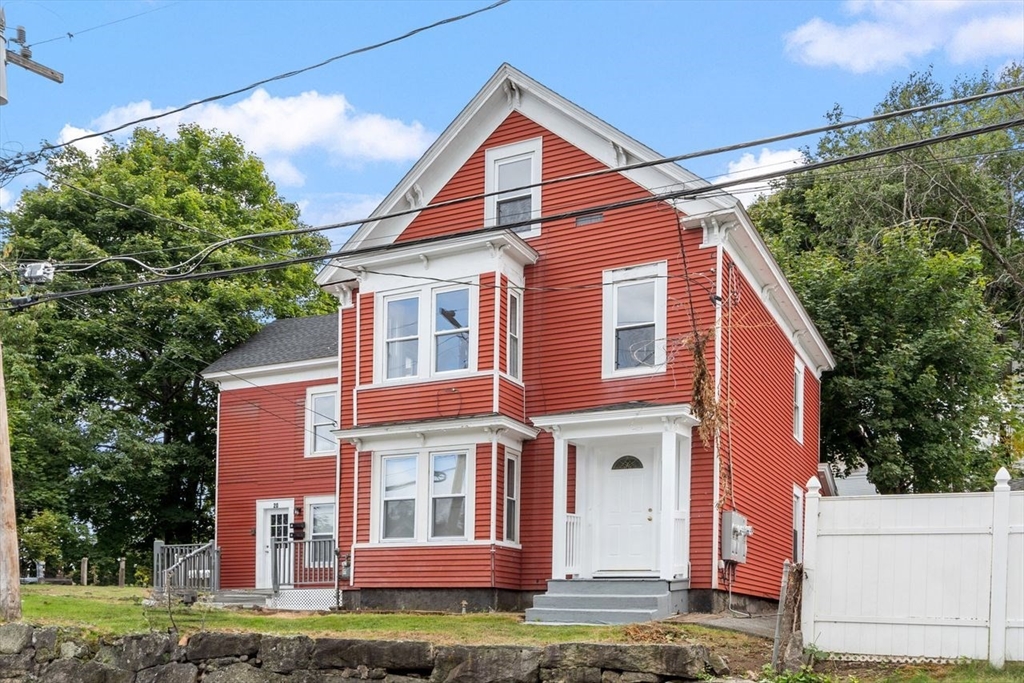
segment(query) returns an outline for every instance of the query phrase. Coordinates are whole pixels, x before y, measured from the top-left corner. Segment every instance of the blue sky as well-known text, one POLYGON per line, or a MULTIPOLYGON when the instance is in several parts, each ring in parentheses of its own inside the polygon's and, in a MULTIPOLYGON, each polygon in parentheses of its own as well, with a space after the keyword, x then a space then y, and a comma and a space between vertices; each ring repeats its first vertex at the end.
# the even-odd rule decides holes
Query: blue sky
MULTIPOLYGON (((1024 60, 1024 2, 951 1, 835 2, 550 2, 515 0, 492 11, 415 36, 408 40, 164 120, 160 125, 171 134, 178 122, 191 121, 236 134, 265 161, 281 195, 301 206, 305 222, 316 225, 366 216, 492 74, 505 61, 663 154, 672 155, 822 125, 824 114, 838 103, 851 116, 868 115, 893 83, 930 66, 943 83, 1024 60)), ((25 25, 35 60, 65 73, 62 86, 8 65, 8 104, 0 109, 0 149, 5 156, 86 131, 95 131, 235 88, 489 4, 483 2, 312 2, 88 1, 12 0, 4 3, 10 40, 17 25, 25 25)), ((807 139, 687 163, 690 170, 709 178, 791 162, 807 139)), ((11 209, 21 188, 39 181, 29 173, 0 190, 0 208, 11 209)))

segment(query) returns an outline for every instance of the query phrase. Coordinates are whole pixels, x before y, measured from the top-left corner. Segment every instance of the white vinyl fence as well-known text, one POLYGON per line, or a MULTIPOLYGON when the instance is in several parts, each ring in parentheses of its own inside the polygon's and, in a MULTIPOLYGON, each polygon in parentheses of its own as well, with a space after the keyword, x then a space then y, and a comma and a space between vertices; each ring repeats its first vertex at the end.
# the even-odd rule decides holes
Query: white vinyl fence
POLYGON ((822 498, 817 478, 810 479, 806 500, 803 601, 801 618, 804 642, 826 652, 895 658, 982 659, 1001 669, 1005 661, 1024 661, 1024 492, 1010 492, 1008 471, 1000 469, 992 493, 930 494, 822 498))

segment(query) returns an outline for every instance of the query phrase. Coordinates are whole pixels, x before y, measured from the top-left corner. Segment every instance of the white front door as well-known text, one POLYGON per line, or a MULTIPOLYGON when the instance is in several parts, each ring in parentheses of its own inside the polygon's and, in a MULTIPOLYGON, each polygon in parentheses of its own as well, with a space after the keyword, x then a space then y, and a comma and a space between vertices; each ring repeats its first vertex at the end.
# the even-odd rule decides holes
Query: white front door
POLYGON ((288 540, 292 518, 293 501, 289 499, 267 501, 257 501, 256 550, 255 583, 257 588, 272 588, 273 571, 271 550, 272 540, 288 540))
POLYGON ((653 482, 655 465, 654 449, 649 448, 627 451, 620 450, 602 453, 597 457, 599 497, 597 504, 597 555, 594 569, 598 572, 650 572, 656 568, 655 542, 658 519, 653 482))

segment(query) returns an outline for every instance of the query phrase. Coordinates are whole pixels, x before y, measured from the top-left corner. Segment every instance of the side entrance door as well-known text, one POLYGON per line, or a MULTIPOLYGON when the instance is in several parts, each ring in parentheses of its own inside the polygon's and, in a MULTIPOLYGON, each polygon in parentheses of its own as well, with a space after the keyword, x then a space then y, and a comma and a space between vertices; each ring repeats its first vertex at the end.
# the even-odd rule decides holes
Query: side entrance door
POLYGON ((655 531, 658 525, 653 482, 655 459, 653 449, 641 448, 630 452, 614 451, 601 454, 598 458, 598 483, 599 495, 598 506, 597 555, 594 569, 599 572, 643 573, 655 570, 655 531))
MULTIPOLYGON (((271 551, 272 540, 288 540, 293 513, 293 499, 256 501, 256 544, 255 587, 265 589, 272 588, 273 570, 273 559, 271 551)), ((279 558, 279 578, 285 578, 288 566, 287 558, 279 558)))

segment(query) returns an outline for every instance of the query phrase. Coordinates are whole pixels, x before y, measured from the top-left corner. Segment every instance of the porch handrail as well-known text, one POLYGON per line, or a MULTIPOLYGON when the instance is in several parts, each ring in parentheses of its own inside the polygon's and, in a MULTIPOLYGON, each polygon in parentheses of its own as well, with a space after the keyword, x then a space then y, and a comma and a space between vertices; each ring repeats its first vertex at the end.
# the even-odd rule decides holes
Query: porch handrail
POLYGON ((152 579, 153 588, 157 590, 163 590, 165 573, 168 568, 182 558, 209 544, 207 543, 173 544, 165 544, 162 540, 156 539, 153 545, 153 556, 152 579))
POLYGON ((212 591, 219 591, 219 549, 215 547, 214 542, 210 541, 195 548, 190 552, 180 557, 172 564, 163 571, 162 586, 166 591, 179 590, 212 591))
POLYGON ((339 553, 336 538, 295 540, 274 538, 271 543, 271 573, 272 587, 275 593, 279 593, 282 586, 297 588, 313 586, 335 586, 339 553))
POLYGON ((566 574, 579 574, 581 570, 580 562, 581 552, 582 516, 578 514, 566 513, 566 520, 565 549, 565 570, 566 574))

